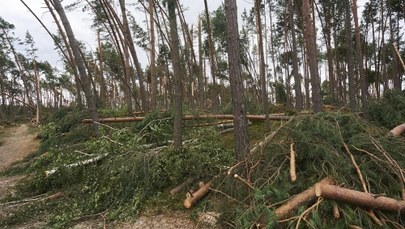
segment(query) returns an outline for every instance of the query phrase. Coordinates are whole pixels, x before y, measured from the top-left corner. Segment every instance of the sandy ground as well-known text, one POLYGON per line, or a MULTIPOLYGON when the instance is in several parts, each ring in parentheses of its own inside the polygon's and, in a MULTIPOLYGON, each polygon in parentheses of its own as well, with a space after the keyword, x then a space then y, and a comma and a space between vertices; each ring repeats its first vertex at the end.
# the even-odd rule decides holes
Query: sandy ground
MULTIPOLYGON (((29 133, 29 126, 25 124, 21 125, 2 129, 0 136, 0 171, 5 169, 13 163, 23 159, 30 154, 34 152, 38 149, 39 145, 39 140, 35 139, 35 133, 29 133)), ((18 176, 6 177, 2 176, 4 177, 0 177, 0 199, 5 197, 7 193, 23 176, 18 176)))

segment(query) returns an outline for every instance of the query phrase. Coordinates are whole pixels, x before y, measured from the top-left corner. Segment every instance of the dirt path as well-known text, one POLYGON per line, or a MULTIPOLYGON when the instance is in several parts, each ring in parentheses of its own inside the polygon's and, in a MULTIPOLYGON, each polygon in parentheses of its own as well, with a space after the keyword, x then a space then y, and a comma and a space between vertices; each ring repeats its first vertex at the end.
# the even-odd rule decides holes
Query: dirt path
POLYGON ((1 141, 0 150, 0 171, 4 169, 14 162, 21 160, 25 157, 32 153, 36 151, 39 145, 39 141, 35 139, 35 133, 30 133, 28 125, 24 124, 15 127, 7 128, 2 131, 3 132, 0 137, 1 141))
MULTIPOLYGON (((0 136, 0 171, 4 170, 13 163, 21 160, 38 149, 39 145, 39 140, 35 139, 35 133, 29 131, 29 125, 23 124, 18 126, 6 128, 1 131, 0 136)), ((8 189, 15 185, 16 182, 22 178, 21 176, 15 176, 11 177, 0 177, 0 199, 4 197, 7 193, 8 189)))

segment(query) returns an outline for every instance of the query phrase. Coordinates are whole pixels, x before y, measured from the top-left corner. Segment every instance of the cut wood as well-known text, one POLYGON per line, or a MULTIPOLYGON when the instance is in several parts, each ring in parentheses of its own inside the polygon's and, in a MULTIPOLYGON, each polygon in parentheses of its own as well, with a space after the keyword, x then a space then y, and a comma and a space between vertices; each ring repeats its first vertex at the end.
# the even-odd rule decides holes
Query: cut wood
POLYGON ((295 158, 294 143, 291 143, 290 148, 290 177, 292 182, 295 182, 297 178, 296 175, 296 169, 295 158))
POLYGON ((401 124, 392 129, 389 133, 393 135, 394 136, 400 136, 404 131, 405 133, 405 123, 401 124))
POLYGON ((301 205, 306 204, 312 201, 316 198, 315 189, 315 187, 319 184, 332 184, 335 182, 330 178, 324 178, 319 182, 306 190, 296 195, 290 199, 283 205, 274 210, 278 220, 284 219, 288 216, 296 209, 301 206, 301 205))
POLYGON ((184 202, 184 207, 187 208, 187 209, 192 207, 195 203, 206 195, 207 195, 209 191, 209 187, 211 186, 212 182, 213 181, 210 181, 205 184, 205 185, 195 192, 189 197, 186 198, 184 202))
MULTIPOLYGON (((80 166, 85 165, 91 164, 101 160, 109 155, 107 154, 109 153, 104 153, 106 154, 103 154, 93 158, 85 160, 70 164, 66 165, 64 165, 61 167, 67 168, 71 168, 80 166)), ((45 173, 46 177, 47 177, 57 172, 60 168, 53 168, 55 169, 45 171, 45 173)))
MULTIPOLYGON (((227 115, 219 114, 221 115, 215 114, 211 114, 213 115, 187 115, 183 117, 183 120, 207 119, 216 119, 233 120, 233 115, 227 115)), ((101 118, 97 121, 100 123, 111 123, 128 122, 141 121, 145 119, 145 117, 116 117, 114 118, 101 118)), ((263 115, 247 115, 247 119, 253 121, 263 121, 265 120, 265 116, 263 115)), ((269 116, 270 121, 271 120, 288 120, 292 117, 288 116, 269 116)), ((83 118, 82 123, 93 123, 92 119, 84 119, 83 118)))
POLYGON ((317 189, 319 189, 319 193, 317 193, 317 196, 327 199, 344 202, 368 208, 400 213, 401 214, 405 214, 405 201, 386 197, 382 196, 378 196, 371 194, 345 188, 329 184, 321 183, 317 183, 317 189))
POLYGON ((174 195, 183 190, 191 183, 196 179, 193 178, 189 178, 182 183, 177 186, 170 191, 170 194, 173 195, 174 195))

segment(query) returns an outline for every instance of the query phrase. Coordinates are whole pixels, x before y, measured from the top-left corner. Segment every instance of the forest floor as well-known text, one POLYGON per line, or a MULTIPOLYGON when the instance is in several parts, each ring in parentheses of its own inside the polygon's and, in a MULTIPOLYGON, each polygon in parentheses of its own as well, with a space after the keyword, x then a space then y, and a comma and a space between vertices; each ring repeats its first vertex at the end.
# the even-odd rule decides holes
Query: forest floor
MULTIPOLYGON (((145 229, 164 228, 168 229, 197 228, 202 228, 209 229, 214 227, 205 226, 197 223, 191 220, 189 213, 180 211, 174 211, 157 214, 158 215, 144 215, 137 218, 135 222, 127 223, 106 223, 101 216, 96 219, 82 221, 72 227, 77 229, 96 228, 104 228, 145 229)), ((7 127, 0 130, 0 172, 17 163, 36 151, 38 148, 40 143, 38 139, 36 139, 37 131, 26 124, 22 124, 17 126, 7 127)), ((13 192, 13 188, 24 176, 20 175, 14 176, 10 176, 0 175, 0 201, 13 192)), ((28 225, 13 226, 13 228, 39 228, 44 227, 43 222, 33 222, 28 225)), ((6 213, 1 209, 0 215, 6 213)))

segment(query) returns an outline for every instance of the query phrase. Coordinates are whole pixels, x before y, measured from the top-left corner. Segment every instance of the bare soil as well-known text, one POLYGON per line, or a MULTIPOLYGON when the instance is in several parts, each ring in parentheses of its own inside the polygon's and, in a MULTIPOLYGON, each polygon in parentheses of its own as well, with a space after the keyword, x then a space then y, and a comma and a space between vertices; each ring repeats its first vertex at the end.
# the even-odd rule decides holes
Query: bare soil
MULTIPOLYGON (((38 149, 39 145, 39 140, 36 139, 36 134, 34 131, 30 131, 30 127, 26 124, 22 124, 17 126, 9 127, 2 129, 0 135, 0 171, 4 170, 12 164, 23 159, 30 154, 34 152, 38 149)), ((18 176, 6 177, 2 176, 0 179, 0 199, 4 198, 8 192, 23 176, 18 176)))

